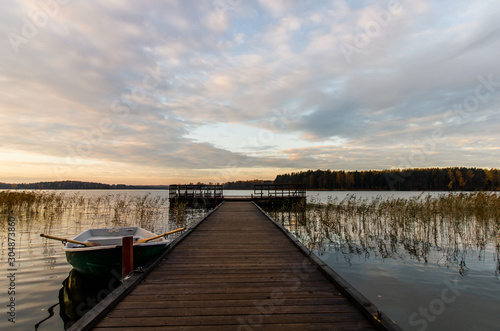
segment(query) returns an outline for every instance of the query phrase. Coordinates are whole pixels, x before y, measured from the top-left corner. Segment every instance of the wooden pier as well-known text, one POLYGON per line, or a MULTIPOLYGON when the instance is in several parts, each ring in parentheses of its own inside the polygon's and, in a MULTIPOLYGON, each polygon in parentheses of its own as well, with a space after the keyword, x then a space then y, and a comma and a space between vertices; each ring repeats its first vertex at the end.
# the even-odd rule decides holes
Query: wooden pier
POLYGON ((185 203, 192 206, 201 206, 214 207, 225 201, 253 201, 262 206, 274 207, 291 206, 306 200, 306 190, 305 185, 299 184, 270 184, 254 185, 254 192, 249 196, 238 196, 224 195, 223 185, 207 185, 203 184, 189 185, 182 185, 176 184, 169 186, 169 197, 170 205, 174 205, 177 203, 185 203))
POLYGON ((224 200, 223 187, 222 185, 206 185, 202 184, 192 185, 179 185, 169 185, 169 197, 170 205, 173 205, 179 202, 184 203, 191 205, 203 205, 209 207, 216 206, 224 200))
POLYGON ((269 218, 258 206, 251 202, 225 202, 195 227, 171 244, 167 252, 160 258, 143 274, 133 276, 96 306, 73 326, 71 330, 190 330, 371 330, 380 329, 399 330, 398 326, 316 257, 312 255, 289 233, 269 218))
POLYGON ((261 206, 265 206, 269 208, 279 207, 283 206, 288 207, 301 202, 306 202, 306 189, 304 184, 271 184, 269 185, 264 184, 260 185, 254 185, 254 192, 250 199, 261 206))

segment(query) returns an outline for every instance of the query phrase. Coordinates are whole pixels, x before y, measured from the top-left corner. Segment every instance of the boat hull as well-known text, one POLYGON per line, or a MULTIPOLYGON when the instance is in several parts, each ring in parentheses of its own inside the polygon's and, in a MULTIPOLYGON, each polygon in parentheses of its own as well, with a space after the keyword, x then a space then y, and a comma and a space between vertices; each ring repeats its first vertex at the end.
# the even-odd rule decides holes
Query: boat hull
MULTIPOLYGON (((112 248, 104 247, 100 249, 94 249, 97 247, 92 247, 93 249, 66 250, 66 259, 75 269, 86 276, 97 277, 108 277, 114 274, 121 275, 122 263, 122 246, 113 246, 112 248)), ((144 245, 134 245, 134 269, 145 264, 153 258, 161 254, 167 246, 166 242, 144 245)))

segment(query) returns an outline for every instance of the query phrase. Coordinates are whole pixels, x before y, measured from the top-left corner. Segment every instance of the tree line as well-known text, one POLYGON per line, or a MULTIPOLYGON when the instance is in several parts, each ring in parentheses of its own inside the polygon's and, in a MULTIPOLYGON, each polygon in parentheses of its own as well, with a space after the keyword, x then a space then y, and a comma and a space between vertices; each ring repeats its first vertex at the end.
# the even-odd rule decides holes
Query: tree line
POLYGON ((233 189, 248 190, 252 190, 254 189, 254 185, 265 184, 273 184, 273 181, 269 180, 262 180, 254 179, 256 180, 239 181, 227 182, 223 184, 223 188, 226 189, 233 189))
MULTIPOLYGON (((331 170, 311 170, 277 175, 274 181, 266 180, 252 180, 227 182, 223 184, 223 189, 241 189, 252 190, 255 184, 304 184, 307 189, 342 190, 400 190, 433 191, 452 191, 456 190, 473 191, 493 191, 500 190, 500 169, 492 169, 455 167, 447 168, 421 168, 398 170, 339 171, 331 170)), ((91 182, 71 181, 62 181, 12 184, 0 182, 0 189, 71 189, 75 190, 98 189, 168 189, 168 185, 139 185, 107 184, 91 182)))
POLYGON ((274 184, 305 184, 308 189, 343 190, 386 190, 451 191, 457 190, 470 191, 482 190, 487 191, 493 191, 500 190, 500 169, 491 169, 456 167, 448 168, 424 168, 389 170, 348 171, 314 170, 295 172, 279 175, 274 179, 274 184))
POLYGON ((18 184, 0 183, 0 189, 46 189, 63 190, 67 189, 76 190, 99 189, 105 190, 112 189, 168 189, 168 186, 144 185, 136 185, 114 184, 106 184, 93 182, 71 181, 66 181, 41 182, 31 183, 22 183, 18 184))

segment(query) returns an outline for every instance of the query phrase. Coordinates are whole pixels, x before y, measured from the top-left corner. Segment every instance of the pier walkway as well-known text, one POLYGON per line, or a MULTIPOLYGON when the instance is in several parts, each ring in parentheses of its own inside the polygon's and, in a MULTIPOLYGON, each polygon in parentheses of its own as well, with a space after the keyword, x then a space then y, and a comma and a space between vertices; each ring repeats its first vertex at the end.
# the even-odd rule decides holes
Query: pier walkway
POLYGON ((364 298, 337 279, 317 259, 311 258, 297 242, 272 221, 251 202, 225 202, 172 249, 141 282, 92 327, 97 331, 112 330, 374 330, 380 328, 399 329, 396 325, 381 313, 364 298))

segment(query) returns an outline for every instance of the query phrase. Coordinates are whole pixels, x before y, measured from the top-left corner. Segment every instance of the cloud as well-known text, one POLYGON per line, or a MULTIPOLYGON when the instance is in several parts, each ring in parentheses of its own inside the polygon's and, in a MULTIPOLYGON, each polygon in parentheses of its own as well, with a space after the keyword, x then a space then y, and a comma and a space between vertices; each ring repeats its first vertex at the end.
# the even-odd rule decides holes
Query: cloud
MULTIPOLYGON (((225 1, 219 2, 147 1, 70 2, 49 13, 39 3, 26 0, 9 4, 0 14, 0 45, 4 51, 0 56, 0 119, 3 123, 0 138, 3 145, 21 155, 32 155, 34 164, 39 159, 44 180, 55 166, 83 177, 102 170, 103 163, 110 178, 127 180, 136 173, 147 173, 165 180, 162 172, 194 180, 229 169, 244 169, 239 174, 253 177, 259 173, 269 176, 271 171, 315 168, 355 169, 390 168, 412 163, 411 159, 435 134, 434 146, 416 166, 452 166, 457 165, 496 166, 500 96, 500 69, 494 65, 500 51, 498 17, 500 5, 493 1, 458 4, 454 2, 401 2, 401 7, 391 11, 386 1, 351 2, 340 0, 325 2, 301 1, 225 1), (488 98, 477 99, 477 89, 488 98), (27 35, 30 23, 36 28, 27 35)), ((15 159, 8 162, 10 178, 21 178, 23 173, 13 174, 15 159)), ((35 167, 30 167, 25 176, 34 178, 35 167)))

